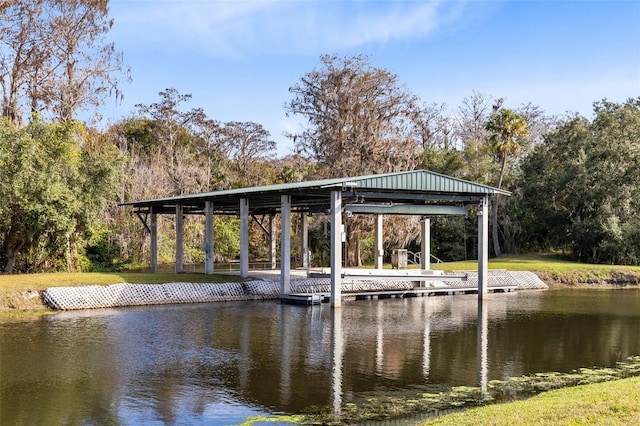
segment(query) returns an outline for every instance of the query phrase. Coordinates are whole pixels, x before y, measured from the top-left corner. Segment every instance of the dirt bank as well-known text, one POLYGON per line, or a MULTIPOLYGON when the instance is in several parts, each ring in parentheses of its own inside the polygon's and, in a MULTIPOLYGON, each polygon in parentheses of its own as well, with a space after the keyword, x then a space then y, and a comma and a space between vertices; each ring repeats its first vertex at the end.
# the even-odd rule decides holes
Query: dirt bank
POLYGON ((37 290, 27 290, 23 291, 11 291, 0 294, 0 315, 14 315, 20 313, 36 313, 53 312, 45 305, 41 296, 41 291, 37 290))
POLYGON ((627 270, 613 271, 585 270, 575 270, 567 272, 561 272, 535 271, 536 275, 546 283, 551 286, 565 286, 588 287, 613 287, 640 286, 640 272, 627 270))

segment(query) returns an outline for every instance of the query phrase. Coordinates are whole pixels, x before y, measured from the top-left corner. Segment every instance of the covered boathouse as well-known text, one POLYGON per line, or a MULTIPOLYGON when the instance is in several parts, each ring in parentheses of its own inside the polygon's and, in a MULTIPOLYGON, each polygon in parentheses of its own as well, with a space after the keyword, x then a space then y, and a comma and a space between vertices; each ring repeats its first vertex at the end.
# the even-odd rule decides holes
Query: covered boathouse
POLYGON ((210 274, 214 272, 213 248, 215 243, 213 236, 213 222, 216 215, 240 215, 240 276, 249 277, 249 222, 252 217, 265 229, 270 237, 271 266, 275 269, 276 233, 274 215, 281 215, 280 246, 280 295, 291 294, 291 214, 301 214, 302 220, 303 267, 309 267, 307 239, 308 215, 329 214, 331 224, 330 239, 331 305, 336 308, 341 305, 341 283, 344 273, 342 265, 343 215, 367 214, 376 216, 376 270, 382 270, 383 245, 382 224, 384 215, 417 215, 421 217, 422 249, 420 279, 441 279, 442 275, 430 277, 430 216, 467 215, 470 206, 476 206, 478 221, 478 298, 484 298, 488 290, 488 213, 489 197, 511 194, 507 191, 423 170, 328 179, 225 190, 124 203, 123 206, 131 206, 143 223, 150 236, 151 271, 156 273, 158 264, 158 236, 157 215, 175 215, 176 232, 175 273, 183 272, 183 223, 185 214, 205 215, 205 273, 210 274), (258 221, 257 216, 270 217, 267 226, 258 221))

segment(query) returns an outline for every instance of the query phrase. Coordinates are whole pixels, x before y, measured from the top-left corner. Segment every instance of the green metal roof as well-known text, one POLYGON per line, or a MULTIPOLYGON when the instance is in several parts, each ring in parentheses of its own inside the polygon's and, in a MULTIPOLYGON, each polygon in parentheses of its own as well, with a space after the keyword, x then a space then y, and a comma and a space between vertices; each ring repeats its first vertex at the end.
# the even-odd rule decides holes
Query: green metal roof
POLYGON ((291 195, 294 208, 306 210, 321 209, 329 203, 329 192, 339 189, 343 193, 344 205, 354 202, 381 203, 386 202, 427 204, 438 202, 447 204, 473 203, 483 196, 499 194, 509 196, 510 192, 484 185, 424 170, 389 173, 374 175, 328 179, 242 188, 123 203, 122 205, 130 205, 139 211, 152 209, 158 213, 171 213, 177 204, 185 206, 187 213, 200 213, 204 208, 205 201, 212 201, 218 212, 237 212, 239 199, 247 198, 253 209, 266 211, 280 209, 280 195, 291 195))
POLYGON ((509 196, 510 192, 480 184, 424 170, 418 170, 416 171, 400 172, 375 175, 346 179, 348 181, 353 181, 358 183, 358 188, 395 190, 402 191, 413 191, 443 194, 451 193, 454 194, 501 194, 509 196))

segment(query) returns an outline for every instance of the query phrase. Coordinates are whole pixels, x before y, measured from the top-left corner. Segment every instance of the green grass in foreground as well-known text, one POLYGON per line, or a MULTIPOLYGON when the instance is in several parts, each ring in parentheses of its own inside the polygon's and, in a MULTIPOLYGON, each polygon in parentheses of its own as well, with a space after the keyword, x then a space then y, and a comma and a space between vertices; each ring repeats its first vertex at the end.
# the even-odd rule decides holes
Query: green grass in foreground
POLYGON ((524 401, 481 407, 459 413, 447 415, 425 423, 423 425, 565 425, 625 425, 640 424, 640 376, 608 382, 573 387, 546 392, 524 401))

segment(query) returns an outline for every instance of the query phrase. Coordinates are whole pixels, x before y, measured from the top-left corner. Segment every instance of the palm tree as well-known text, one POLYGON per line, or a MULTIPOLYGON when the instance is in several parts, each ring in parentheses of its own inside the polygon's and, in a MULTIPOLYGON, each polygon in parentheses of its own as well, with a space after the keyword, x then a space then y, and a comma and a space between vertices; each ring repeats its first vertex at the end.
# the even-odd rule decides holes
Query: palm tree
MULTIPOLYGON (((501 188, 508 155, 518 155, 521 147, 520 141, 528 136, 528 128, 526 119, 521 115, 507 108, 501 108, 493 113, 484 128, 492 134, 488 138, 493 153, 501 160, 500 172, 498 177, 497 188, 501 188)), ((498 236, 498 199, 496 195, 494 199, 494 203, 492 211, 492 236, 495 255, 500 257, 501 251, 498 236)))

